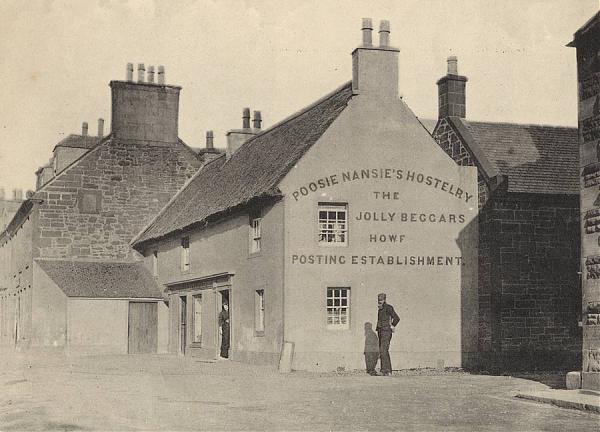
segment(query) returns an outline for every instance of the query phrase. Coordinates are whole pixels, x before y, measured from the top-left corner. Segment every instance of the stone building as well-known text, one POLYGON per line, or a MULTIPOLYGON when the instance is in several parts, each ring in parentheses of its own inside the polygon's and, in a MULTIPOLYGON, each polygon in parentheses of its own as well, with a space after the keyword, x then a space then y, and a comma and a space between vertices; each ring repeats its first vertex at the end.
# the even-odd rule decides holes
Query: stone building
POLYGON ((579 112, 579 133, 581 205, 581 222, 582 262, 583 274, 582 293, 583 297, 581 306, 583 315, 582 388, 600 390, 600 235, 600 195, 599 191, 600 175, 600 13, 597 13, 574 34, 574 40, 568 45, 576 48, 577 62, 579 112))
POLYGON ((467 78, 458 74, 456 57, 449 57, 448 73, 437 82, 439 93, 439 117, 433 135, 440 146, 459 166, 477 166, 479 191, 479 326, 478 347, 480 367, 507 369, 524 368, 571 368, 580 362, 581 330, 578 326, 581 295, 579 287, 580 277, 578 146, 577 128, 472 121, 466 119, 466 88, 467 78))
POLYGON ((23 194, 22 190, 18 189, 14 189, 13 192, 12 197, 6 196, 4 188, 0 188, 0 229, 4 230, 13 217, 17 211, 23 200, 23 194))
POLYGON ((370 19, 363 22, 363 44, 352 52, 353 80, 265 131, 257 132, 258 117, 251 128, 248 111, 244 111, 243 128, 229 131, 227 153, 204 166, 132 243, 143 256, 169 297, 170 323, 170 352, 214 358, 218 355, 219 339, 217 317, 225 299, 231 305, 231 359, 277 365, 283 346, 294 346, 293 369, 324 370, 364 368, 364 350, 369 350, 377 317, 377 293, 384 291, 402 318, 392 341, 392 361, 396 368, 468 365, 477 349, 478 306, 477 297, 477 173, 474 167, 459 166, 444 153, 398 94, 398 50, 389 46, 389 22, 381 21, 378 47, 372 44, 370 19))
POLYGON ((178 108, 180 87, 164 84, 164 69, 159 69, 159 81, 154 83, 154 69, 150 68, 146 82, 143 65, 139 67, 137 83, 133 79, 133 67, 129 64, 127 81, 111 81, 112 105, 111 134, 102 138, 102 121, 98 137, 88 137, 85 126, 81 136, 71 135, 55 146, 47 177, 38 172, 38 190, 21 204, 15 216, 0 235, 0 343, 20 347, 56 347, 99 352, 125 352, 138 349, 153 351, 164 349, 160 332, 167 333, 163 318, 166 310, 160 290, 151 276, 144 276, 145 269, 133 264, 137 254, 130 248, 130 241, 160 210, 197 170, 202 164, 195 152, 178 138, 178 108), (151 323, 147 329, 140 330, 140 322, 151 323))

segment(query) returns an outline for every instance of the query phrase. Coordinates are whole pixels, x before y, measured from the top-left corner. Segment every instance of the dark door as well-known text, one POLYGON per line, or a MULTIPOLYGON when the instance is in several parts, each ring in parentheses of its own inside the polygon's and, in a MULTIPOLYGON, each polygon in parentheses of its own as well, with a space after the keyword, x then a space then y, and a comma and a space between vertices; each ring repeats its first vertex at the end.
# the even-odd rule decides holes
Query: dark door
POLYGON ((187 296, 181 296, 180 299, 180 353, 185 354, 186 347, 187 343, 187 296))
POLYGON ((156 302, 129 302, 129 320, 128 343, 128 351, 130 354, 145 353, 157 353, 158 310, 156 302))

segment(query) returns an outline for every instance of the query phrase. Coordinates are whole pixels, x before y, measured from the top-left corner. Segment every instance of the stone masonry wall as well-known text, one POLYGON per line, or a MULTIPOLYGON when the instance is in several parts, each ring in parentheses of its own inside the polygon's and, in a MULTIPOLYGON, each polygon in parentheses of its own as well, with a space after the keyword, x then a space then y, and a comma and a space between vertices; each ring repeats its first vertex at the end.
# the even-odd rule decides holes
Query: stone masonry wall
POLYGON ((39 207, 38 240, 34 248, 34 257, 65 257, 118 260, 133 258, 134 254, 129 244, 133 237, 153 218, 199 167, 199 163, 190 149, 180 144, 158 145, 120 143, 115 140, 108 140, 93 150, 36 193, 35 197, 45 200, 39 207))
MULTIPOLYGON (((471 154, 463 144, 461 140, 453 128, 446 119, 441 119, 435 129, 433 136, 438 144, 458 165, 465 166, 477 166, 474 162, 471 154)), ((481 209, 487 200, 489 195, 489 189, 482 174, 478 173, 479 208, 481 209)))
POLYGON ((579 204, 577 196, 540 196, 512 194, 508 196, 494 197, 489 204, 486 227, 487 235, 494 238, 492 257, 490 302, 491 332, 491 347, 497 357, 499 352, 506 368, 531 367, 575 367, 579 364, 581 345, 581 333, 578 324, 581 299, 580 282, 579 204))
MULTIPOLYGON (((544 196, 507 194, 500 188, 492 196, 480 173, 479 180, 480 197, 479 206, 479 338, 480 366, 505 369, 541 367, 573 367, 578 364, 581 334, 577 323, 581 299, 579 287, 579 204, 577 196, 544 196)), ((475 165, 471 155, 449 123, 442 118, 433 134, 439 145, 460 165, 475 165)))

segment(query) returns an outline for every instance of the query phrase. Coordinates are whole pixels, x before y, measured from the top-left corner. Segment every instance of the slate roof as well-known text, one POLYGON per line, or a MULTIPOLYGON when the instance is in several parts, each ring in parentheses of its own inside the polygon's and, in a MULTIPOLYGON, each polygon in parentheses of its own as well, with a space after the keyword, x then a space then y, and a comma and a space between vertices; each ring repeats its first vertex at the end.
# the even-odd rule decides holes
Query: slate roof
POLYGON ((163 298, 161 289, 148 270, 139 262, 134 263, 116 262, 92 262, 61 260, 46 260, 38 259, 36 261, 42 269, 68 297, 105 298, 163 298))
POLYGON ((58 147, 66 147, 77 148, 90 149, 100 142, 102 138, 97 136, 70 134, 70 135, 65 138, 55 145, 55 149, 58 147))
POLYGON ((469 131, 474 141, 497 173, 508 177, 508 192, 554 194, 579 194, 579 145, 577 128, 507 123, 477 122, 452 117, 453 121, 460 121, 469 131))
POLYGON ((137 246, 146 241, 163 237, 171 233, 188 228, 239 206, 243 206, 256 199, 281 197, 281 193, 278 188, 278 183, 305 153, 323 134, 345 108, 352 95, 351 81, 303 110, 247 141, 226 161, 224 155, 205 165, 171 201, 146 229, 140 233, 132 243, 137 246))

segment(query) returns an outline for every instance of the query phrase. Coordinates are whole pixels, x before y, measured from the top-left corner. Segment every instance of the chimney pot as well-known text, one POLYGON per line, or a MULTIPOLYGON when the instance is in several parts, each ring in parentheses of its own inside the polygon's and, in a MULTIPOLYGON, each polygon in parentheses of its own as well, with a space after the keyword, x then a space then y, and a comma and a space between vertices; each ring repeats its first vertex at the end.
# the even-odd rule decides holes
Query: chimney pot
POLYGON ((213 149, 214 147, 214 135, 212 130, 210 130, 206 132, 206 148, 209 149, 213 149))
POLYGON ((87 136, 88 134, 88 124, 87 122, 83 122, 82 125, 82 134, 83 136, 87 136))
POLYGON ((104 119, 100 118, 98 120, 98 137, 102 138, 103 137, 104 125, 104 119))
POLYGON ((362 42, 363 46, 367 47, 371 47, 372 45, 372 31, 373 29, 372 22, 371 18, 363 18, 362 21, 362 42))
POLYGON ((381 20, 380 22, 379 39, 379 43, 380 47, 387 47, 389 46, 390 24, 388 20, 381 20))
POLYGON ((144 82, 145 68, 144 64, 143 63, 139 63, 138 66, 138 83, 140 83, 144 82))
POLYGON ((243 129, 250 129, 250 109, 248 108, 244 108, 243 110, 243 114, 242 118, 243 122, 243 126, 242 124, 243 129))
POLYGON ((158 84, 165 84, 165 70, 164 66, 160 65, 158 67, 158 78, 157 80, 158 84))
POLYGON ((456 56, 449 56, 447 59, 447 74, 450 75, 458 75, 458 73, 457 64, 458 60, 456 56))
POLYGON ((261 129, 261 121, 262 123, 261 112, 259 111, 254 111, 253 116, 253 128, 259 130, 261 129))
POLYGON ((154 66, 148 66, 148 77, 147 79, 149 83, 154 83, 154 66))
POLYGON ((127 81, 133 81, 133 73, 134 67, 132 63, 127 63, 127 68, 126 77, 127 81))

